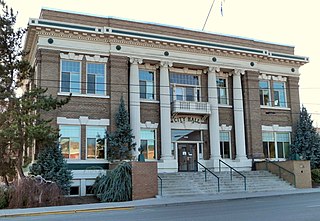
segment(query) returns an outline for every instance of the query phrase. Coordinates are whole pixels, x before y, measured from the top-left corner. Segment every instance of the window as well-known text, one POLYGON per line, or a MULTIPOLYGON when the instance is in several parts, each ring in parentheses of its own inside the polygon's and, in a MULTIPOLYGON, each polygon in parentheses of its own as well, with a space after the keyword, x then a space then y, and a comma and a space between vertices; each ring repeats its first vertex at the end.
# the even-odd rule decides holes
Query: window
POLYGON ((217 85, 218 99, 218 103, 221 104, 228 104, 227 91, 227 80, 224 78, 217 78, 216 85, 217 85))
POLYGON ((270 158, 277 158, 275 159, 282 158, 288 158, 289 156, 290 133, 286 132, 263 132, 262 136, 263 142, 263 149, 265 157, 270 158))
POLYGON ((285 88, 285 82, 273 82, 274 100, 274 106, 283 107, 287 107, 286 99, 285 88))
POLYGON ((154 86, 154 72, 151 71, 141 70, 139 72, 140 94, 140 98, 142 99, 153 100, 155 99, 154 86))
POLYGON ((65 159, 80 159, 80 126, 66 126, 62 125, 64 126, 60 126, 60 135, 61 133, 60 143, 61 151, 65 159))
POLYGON ((142 129, 141 132, 141 148, 143 148, 143 152, 145 159, 150 159, 148 160, 155 159, 156 159, 156 155, 155 140, 155 130, 148 130, 142 129))
POLYGON ((231 159, 232 154, 231 153, 230 136, 230 132, 220 131, 220 153, 222 157, 223 158, 227 159, 231 159))
POLYGON ((170 85, 171 100, 190 101, 200 101, 200 85, 199 76, 195 75, 187 74, 183 74, 171 73, 170 76, 170 81, 171 87, 170 85))
POLYGON ((92 94, 105 95, 106 94, 105 69, 105 64, 97 63, 87 63, 87 92, 88 94, 92 94))
POLYGON ((270 93, 269 82, 267 81, 259 81, 259 87, 260 101, 260 105, 272 106, 271 105, 270 100, 270 93))
POLYGON ((87 139, 87 159, 105 159, 105 138, 104 140, 105 134, 105 128, 103 127, 94 127, 88 126, 86 131, 87 139))
POLYGON ((61 62, 61 92, 65 92, 80 93, 80 62, 63 60, 61 62))

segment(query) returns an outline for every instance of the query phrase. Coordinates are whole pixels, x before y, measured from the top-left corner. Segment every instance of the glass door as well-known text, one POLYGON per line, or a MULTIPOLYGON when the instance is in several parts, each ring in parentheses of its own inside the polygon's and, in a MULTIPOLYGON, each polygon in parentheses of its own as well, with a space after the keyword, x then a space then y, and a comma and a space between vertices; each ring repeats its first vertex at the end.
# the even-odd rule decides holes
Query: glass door
POLYGON ((195 164, 195 160, 197 160, 197 145, 195 144, 187 144, 189 143, 184 144, 180 143, 179 145, 178 143, 178 171, 181 172, 193 172, 197 170, 197 165, 195 164))

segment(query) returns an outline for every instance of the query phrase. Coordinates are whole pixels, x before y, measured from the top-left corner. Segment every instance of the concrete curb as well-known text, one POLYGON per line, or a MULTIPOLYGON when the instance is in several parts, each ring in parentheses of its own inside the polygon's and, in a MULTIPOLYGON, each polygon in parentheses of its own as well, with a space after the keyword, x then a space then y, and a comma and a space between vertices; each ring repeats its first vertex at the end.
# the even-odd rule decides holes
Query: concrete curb
POLYGON ((298 189, 289 191, 281 192, 272 191, 266 192, 247 192, 235 193, 203 195, 191 195, 168 197, 162 197, 140 200, 126 202, 112 203, 97 203, 91 204, 73 205, 50 207, 27 208, 23 209, 6 209, 0 210, 0 217, 35 216, 57 214, 67 214, 89 212, 97 212, 111 210, 127 210, 134 209, 140 207, 155 207, 175 205, 186 204, 200 203, 211 202, 217 202, 229 200, 235 200, 256 198, 265 197, 271 197, 287 195, 320 193, 320 188, 318 189, 298 189))

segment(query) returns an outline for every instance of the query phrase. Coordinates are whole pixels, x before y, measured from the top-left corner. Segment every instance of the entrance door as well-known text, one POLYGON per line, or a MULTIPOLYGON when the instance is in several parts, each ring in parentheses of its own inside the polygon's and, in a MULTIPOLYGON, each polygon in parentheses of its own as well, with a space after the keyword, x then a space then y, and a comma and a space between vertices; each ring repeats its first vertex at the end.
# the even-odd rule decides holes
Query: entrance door
POLYGON ((196 144, 178 144, 178 171, 181 172, 192 172, 197 170, 197 166, 194 161, 197 160, 197 148, 196 144))

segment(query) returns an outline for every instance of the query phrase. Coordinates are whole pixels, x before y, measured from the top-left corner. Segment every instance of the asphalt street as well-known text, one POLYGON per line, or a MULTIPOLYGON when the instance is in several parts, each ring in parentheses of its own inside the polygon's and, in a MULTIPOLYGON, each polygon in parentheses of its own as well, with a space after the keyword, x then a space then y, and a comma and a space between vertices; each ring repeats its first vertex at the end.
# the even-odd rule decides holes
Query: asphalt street
POLYGON ((1 217, 2 221, 59 221, 64 220, 73 221, 104 221, 109 220, 124 221, 131 220, 136 221, 140 220, 157 221, 161 220, 168 221, 203 221, 212 220, 217 221, 221 220, 226 221, 233 220, 242 221, 294 221, 298 220, 309 221, 320 221, 320 193, 310 193, 306 194, 287 195, 268 197, 262 197, 246 199, 241 199, 186 203, 175 204, 171 205, 147 206, 132 208, 128 208, 101 210, 89 212, 68 213, 68 212, 49 215, 28 216, 10 217, 7 218, 1 217))

